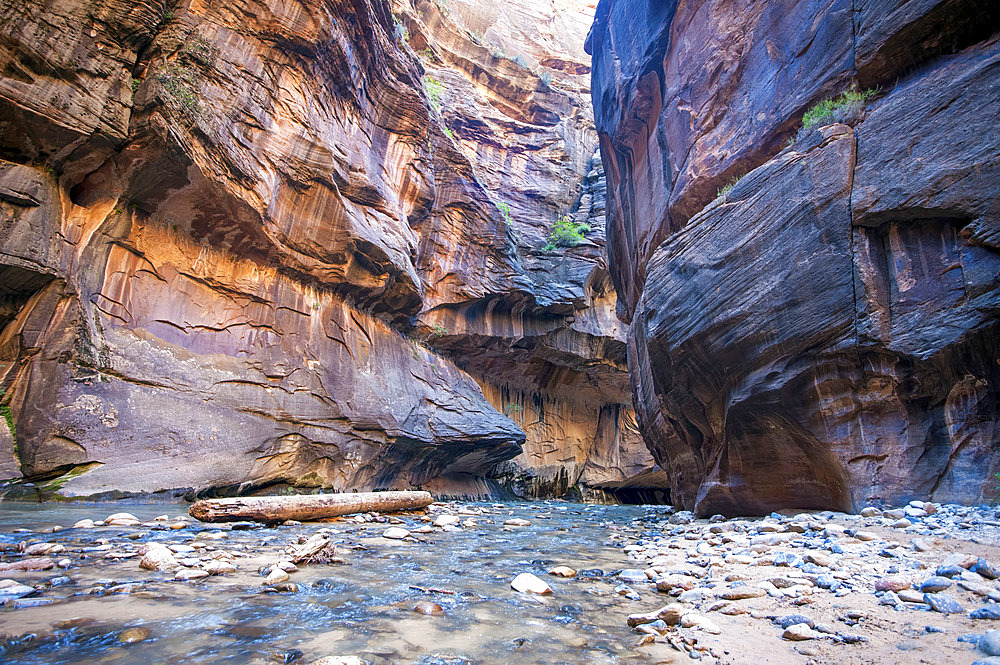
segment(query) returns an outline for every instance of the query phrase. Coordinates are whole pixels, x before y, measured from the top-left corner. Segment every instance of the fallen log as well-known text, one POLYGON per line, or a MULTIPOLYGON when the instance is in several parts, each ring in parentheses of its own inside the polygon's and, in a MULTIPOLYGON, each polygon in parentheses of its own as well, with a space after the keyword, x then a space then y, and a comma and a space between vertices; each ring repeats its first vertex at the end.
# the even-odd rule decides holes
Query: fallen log
POLYGON ((356 513, 371 512, 390 512, 423 508, 433 503, 431 493, 424 491, 385 491, 315 495, 252 497, 242 497, 204 500, 194 503, 188 511, 191 516, 203 522, 219 522, 249 520, 269 523, 280 522, 287 520, 310 521, 356 513))

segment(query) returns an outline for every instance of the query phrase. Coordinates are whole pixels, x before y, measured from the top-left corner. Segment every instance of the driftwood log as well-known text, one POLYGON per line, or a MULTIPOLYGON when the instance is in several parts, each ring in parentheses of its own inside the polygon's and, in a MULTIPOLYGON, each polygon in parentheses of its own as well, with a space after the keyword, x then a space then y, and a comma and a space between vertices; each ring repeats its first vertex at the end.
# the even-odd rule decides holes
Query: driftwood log
POLYGON ((390 512, 423 508, 433 503, 431 493, 424 491, 384 491, 317 495, 250 497, 242 497, 204 500, 194 503, 188 511, 191 516, 203 522, 221 522, 247 520, 271 523, 288 520, 307 521, 365 512, 390 512))

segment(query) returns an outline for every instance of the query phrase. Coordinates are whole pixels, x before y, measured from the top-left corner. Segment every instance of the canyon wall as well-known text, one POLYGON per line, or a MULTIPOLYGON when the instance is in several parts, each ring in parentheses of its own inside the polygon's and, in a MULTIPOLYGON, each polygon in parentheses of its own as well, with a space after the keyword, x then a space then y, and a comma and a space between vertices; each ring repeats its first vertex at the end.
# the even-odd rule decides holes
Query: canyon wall
POLYGON ((627 386, 624 328, 611 316, 616 303, 603 252, 603 176, 589 104, 589 69, 578 51, 591 17, 584 11, 517 3, 486 13, 467 3, 324 0, 318 3, 72 2, 58 6, 0 0, 5 31, 0 47, 0 400, 11 421, 0 424, 0 476, 66 496, 108 496, 169 490, 201 494, 247 492, 281 483, 338 490, 425 487, 443 494, 489 494, 499 479, 526 494, 562 492, 574 485, 663 487, 666 479, 638 438, 627 386), (545 250, 550 224, 566 213, 592 226, 583 245, 545 250), (531 35, 516 32, 519 11, 547 18, 531 35))
POLYGON ((757 513, 783 508, 855 509, 869 503, 898 503, 914 498, 975 503, 994 496, 1000 453, 1000 141, 993 118, 1000 91, 1000 7, 980 0, 813 2, 790 0, 726 2, 601 0, 587 46, 593 57, 593 102, 607 184, 607 243, 619 317, 629 324, 629 367, 639 426, 655 458, 668 473, 672 500, 703 515, 757 513), (815 104, 851 89, 873 91, 806 129, 801 118, 815 104))

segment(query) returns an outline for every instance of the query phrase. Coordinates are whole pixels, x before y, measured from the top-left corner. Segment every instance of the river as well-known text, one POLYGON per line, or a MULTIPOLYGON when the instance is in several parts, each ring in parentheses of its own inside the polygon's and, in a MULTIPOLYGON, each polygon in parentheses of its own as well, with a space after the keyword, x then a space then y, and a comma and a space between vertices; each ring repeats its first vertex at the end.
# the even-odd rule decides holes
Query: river
MULTIPOLYGON (((28 585, 46 585, 42 591, 0 608, 1 659, 24 664, 227 663, 309 662, 327 656, 355 655, 372 664, 614 663, 649 662, 650 652, 634 648, 635 639, 622 619, 638 605, 622 594, 617 571, 628 566, 621 548, 628 538, 641 537, 643 519, 656 517, 656 507, 607 506, 554 502, 500 504, 468 503, 436 507, 428 516, 403 514, 401 527, 413 530, 427 525, 430 518, 448 511, 470 522, 459 530, 435 529, 403 541, 381 537, 389 523, 353 521, 233 530, 227 525, 192 524, 176 530, 151 522, 159 515, 185 515, 186 504, 0 504, 0 548, 23 541, 60 543, 67 549, 51 558, 70 562, 68 569, 0 574, 28 585), (140 569, 137 556, 118 560, 106 558, 109 554, 125 554, 151 540, 196 546, 193 556, 207 560, 223 550, 235 556, 238 572, 181 583, 169 573, 140 569), (320 527, 329 529, 347 563, 303 565, 290 575, 297 592, 268 593, 258 569, 277 560, 283 548, 315 533, 320 527), (82 518, 98 519, 126 510, 147 524, 136 527, 67 528, 82 518), (542 597, 513 592, 509 582, 523 571, 536 574, 552 587, 554 594, 542 597), (122 630, 134 627, 149 629, 146 639, 123 645, 122 630), (561 578, 546 574, 554 565, 565 565, 582 572, 576 578, 561 578), (439 604, 445 613, 427 616, 413 610, 423 600, 439 604), (530 521, 528 526, 504 526, 511 517, 530 521)), ((3 560, 17 560, 9 551, 3 560)))

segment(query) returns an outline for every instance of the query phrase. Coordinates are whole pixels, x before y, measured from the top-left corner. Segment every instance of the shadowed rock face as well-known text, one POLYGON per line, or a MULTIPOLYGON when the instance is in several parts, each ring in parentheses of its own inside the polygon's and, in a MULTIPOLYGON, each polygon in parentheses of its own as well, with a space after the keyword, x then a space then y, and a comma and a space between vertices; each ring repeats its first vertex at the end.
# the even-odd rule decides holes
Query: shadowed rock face
POLYGON ((588 482, 624 482, 655 470, 631 423, 624 358, 625 332, 611 316, 615 304, 603 256, 603 197, 588 97, 589 70, 579 50, 590 16, 570 12, 529 34, 512 33, 531 4, 512 5, 482 18, 473 3, 454 2, 443 12, 431 2, 224 3, 185 2, 164 13, 159 3, 77 1, 55 6, 0 0, 6 36, 0 48, 0 383, 16 425, 16 442, 0 424, 0 473, 4 477, 65 475, 54 485, 67 495, 167 490, 246 491, 279 482, 344 489, 430 487, 441 493, 477 493, 491 489, 480 477, 513 457, 521 474, 534 473, 521 447, 541 440, 505 409, 502 394, 513 385, 530 399, 557 405, 542 418, 547 432, 571 421, 580 428, 579 449, 555 457, 576 483, 596 450, 588 482), (550 223, 567 212, 593 225, 585 245, 563 252, 542 252, 550 223), (494 55, 485 40, 462 28, 466 17, 493 42, 521 45, 528 66, 494 55), (425 75, 442 83, 431 100, 425 75))
POLYGON ((609 260, 623 318, 630 321, 629 366, 640 428, 654 456, 667 471, 674 500, 701 513, 758 513, 792 507, 847 509, 914 498, 969 502, 993 496, 993 474, 1000 468, 1000 282, 998 138, 983 110, 996 104, 1000 85, 1000 48, 995 9, 976 2, 830 3, 818 11, 807 2, 730 3, 601 3, 588 45, 594 56, 594 103, 608 183, 609 260), (808 106, 857 82, 883 87, 869 108, 799 137, 782 150, 808 106), (729 193, 711 199, 734 176, 742 176, 729 193))

